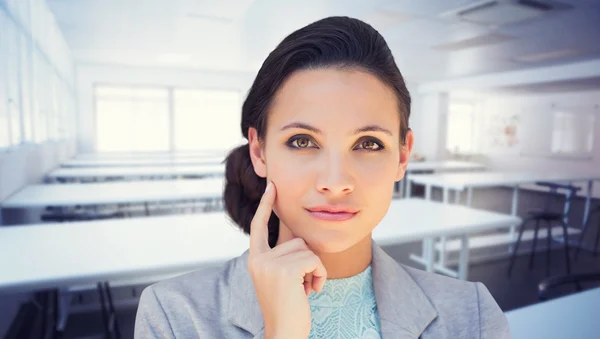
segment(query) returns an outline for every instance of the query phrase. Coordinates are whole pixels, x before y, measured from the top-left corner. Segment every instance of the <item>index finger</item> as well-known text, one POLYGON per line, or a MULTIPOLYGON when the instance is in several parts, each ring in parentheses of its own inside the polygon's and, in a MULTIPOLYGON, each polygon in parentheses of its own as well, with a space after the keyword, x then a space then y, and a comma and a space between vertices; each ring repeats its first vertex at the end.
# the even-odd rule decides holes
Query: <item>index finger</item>
POLYGON ((250 254, 257 254, 266 252, 270 250, 270 247, 268 241, 268 222, 270 218, 276 194, 276 190, 274 185, 270 180, 261 199, 250 225, 250 254))

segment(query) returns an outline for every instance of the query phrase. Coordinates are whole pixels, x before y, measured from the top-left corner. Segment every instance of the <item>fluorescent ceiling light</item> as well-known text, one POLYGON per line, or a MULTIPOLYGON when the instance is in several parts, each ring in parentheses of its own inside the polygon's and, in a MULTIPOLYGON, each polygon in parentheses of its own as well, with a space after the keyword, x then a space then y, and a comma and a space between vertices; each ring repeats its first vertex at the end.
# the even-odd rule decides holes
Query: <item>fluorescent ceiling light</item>
POLYGON ((495 44, 515 39, 514 37, 502 34, 494 33, 477 36, 470 38, 437 45, 432 47, 435 49, 450 51, 455 51, 482 46, 495 44))
POLYGON ((547 52, 525 55, 513 58, 513 60, 520 62, 540 62, 555 59, 559 59, 573 56, 581 54, 581 52, 577 50, 569 49, 561 49, 563 50, 558 50, 547 52))
POLYGON ((458 20, 486 26, 499 26, 521 22, 537 18, 557 10, 562 10, 571 8, 571 6, 549 0, 540 1, 538 0, 480 0, 467 5, 442 14, 441 17, 458 19, 458 20))

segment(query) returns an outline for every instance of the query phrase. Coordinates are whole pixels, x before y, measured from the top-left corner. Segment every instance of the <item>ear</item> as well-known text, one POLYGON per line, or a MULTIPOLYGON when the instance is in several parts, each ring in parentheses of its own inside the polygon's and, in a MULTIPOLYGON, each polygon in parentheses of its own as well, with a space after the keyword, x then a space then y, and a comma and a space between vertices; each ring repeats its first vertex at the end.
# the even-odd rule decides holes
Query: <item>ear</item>
POLYGON ((248 130, 248 140, 249 146, 250 156, 255 172, 259 177, 266 178, 266 164, 264 154, 264 146, 262 142, 258 137, 257 130, 251 126, 248 130))
POLYGON ((400 181, 403 178, 406 171, 411 152, 413 147, 414 141, 414 136, 413 131, 409 129, 407 133, 404 145, 401 145, 400 150, 400 154, 397 174, 396 177, 396 181, 400 181))

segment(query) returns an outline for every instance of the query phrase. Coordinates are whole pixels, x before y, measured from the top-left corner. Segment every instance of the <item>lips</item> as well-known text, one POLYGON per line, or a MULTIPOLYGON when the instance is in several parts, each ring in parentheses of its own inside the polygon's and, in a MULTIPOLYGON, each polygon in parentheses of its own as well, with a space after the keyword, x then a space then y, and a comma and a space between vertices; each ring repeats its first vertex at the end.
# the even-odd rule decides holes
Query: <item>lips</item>
POLYGON ((319 206, 306 209, 313 217, 320 220, 329 221, 343 221, 348 220, 352 218, 358 214, 358 210, 354 209, 344 206, 338 206, 329 205, 325 206, 319 206))

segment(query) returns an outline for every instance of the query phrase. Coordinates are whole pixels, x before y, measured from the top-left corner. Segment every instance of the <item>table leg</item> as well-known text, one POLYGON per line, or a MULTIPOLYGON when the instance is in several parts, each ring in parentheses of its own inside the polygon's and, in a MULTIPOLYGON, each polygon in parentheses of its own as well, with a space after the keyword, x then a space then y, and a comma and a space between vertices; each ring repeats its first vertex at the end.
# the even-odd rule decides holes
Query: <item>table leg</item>
POLYGON ((72 295, 67 291, 59 291, 58 296, 59 300, 58 305, 56 329, 61 332, 65 330, 68 317, 70 303, 72 295))
MULTIPOLYGON (((516 216, 518 212, 518 204, 519 188, 518 184, 513 187, 513 193, 511 210, 511 214, 512 216, 516 216)), ((510 246, 512 250, 512 243, 515 239, 515 231, 516 225, 511 225, 509 235, 511 240, 511 244, 510 246)))
POLYGON ((458 274, 458 278, 461 280, 467 280, 468 276, 469 262, 469 240, 468 235, 465 234, 461 236, 461 248, 459 257, 458 274))
POLYGON ((468 187, 467 190, 467 197, 466 206, 470 207, 472 202, 472 197, 473 189, 472 187, 468 187))
POLYGON ((426 257, 425 256, 426 264, 426 271, 429 272, 433 272, 434 254, 434 248, 433 244, 434 242, 432 238, 427 238, 426 240, 425 238, 426 247, 425 245, 426 257))

